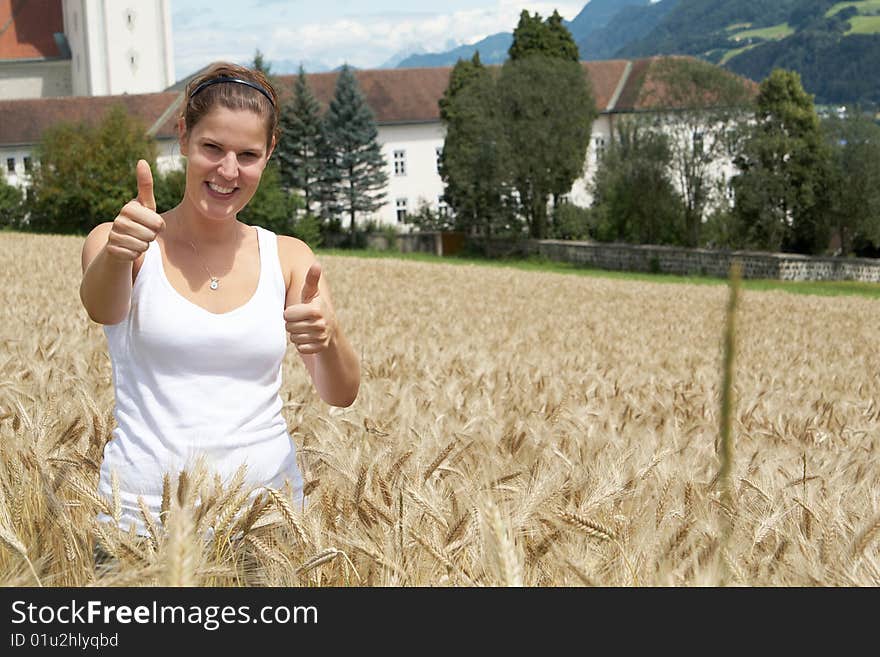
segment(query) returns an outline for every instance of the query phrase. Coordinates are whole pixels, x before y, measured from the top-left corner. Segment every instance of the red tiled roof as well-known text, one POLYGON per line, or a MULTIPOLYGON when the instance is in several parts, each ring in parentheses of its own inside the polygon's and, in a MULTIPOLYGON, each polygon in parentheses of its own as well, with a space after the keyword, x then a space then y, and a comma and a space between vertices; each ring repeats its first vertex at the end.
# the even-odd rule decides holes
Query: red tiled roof
MULTIPOLYGON (((614 109, 623 112, 632 112, 665 109, 684 109, 683 105, 696 103, 700 95, 699 104, 712 105, 711 93, 693 86, 682 85, 674 91, 670 90, 668 80, 677 77, 675 71, 679 62, 683 64, 689 62, 708 68, 713 65, 689 56, 657 56, 633 61, 631 71, 614 109)), ((740 82, 748 95, 757 96, 759 85, 753 81, 716 66, 718 71, 740 82)), ((684 83, 687 78, 681 78, 684 83)), ((688 70, 681 67, 681 71, 688 70)))
POLYGON ((608 60, 604 61, 593 61, 581 62, 590 79, 597 108, 601 113, 605 111, 625 73, 628 64, 628 60, 608 60))
MULTIPOLYGON (((434 121, 440 120, 438 102, 447 87, 452 68, 448 67, 428 68, 355 70, 354 74, 379 124, 434 121)), ((585 72, 590 78, 598 110, 605 111, 627 66, 627 60, 610 60, 606 61, 581 62, 585 72)), ((326 110, 334 94, 338 72, 307 74, 307 82, 312 92, 326 110)), ((279 84, 279 94, 283 100, 291 95, 296 75, 283 75, 277 77, 279 84)))
POLYGON ((51 58, 61 56, 54 38, 54 34, 63 32, 62 0, 0 0, 0 60, 51 58))
MULTIPOLYGON (((27 144, 38 143, 46 129, 59 122, 97 123, 112 105, 119 103, 124 105, 129 114, 142 121, 148 130, 166 111, 180 94, 172 92, 161 93, 94 97, 67 97, 0 101, 0 115, 3 119, 0 123, 0 144, 27 144)), ((174 129, 175 123, 172 116, 164 122, 157 133, 157 137, 173 137, 177 134, 174 129)))
MULTIPOLYGON (((439 120, 439 109, 438 102, 447 87, 451 71, 450 67, 429 68, 360 70, 353 71, 360 87, 378 123, 422 122, 439 120)), ((307 81, 310 89, 325 110, 328 106, 333 96, 339 72, 307 74, 307 81)), ((296 76, 292 75, 278 76, 280 96, 283 100, 291 96, 296 76)))
MULTIPOLYGON (((182 94, 179 90, 160 93, 103 97, 70 97, 0 101, 0 144, 22 144, 37 143, 47 128, 60 121, 97 121, 113 103, 123 103, 131 114, 142 120, 149 129, 162 119, 153 134, 160 138, 174 138, 176 134, 176 119, 182 94)), ((438 103, 448 83, 451 67, 439 68, 360 70, 354 73, 378 124, 439 121, 438 103)), ((652 75, 652 69, 661 58, 630 60, 614 60, 582 63, 585 73, 589 76, 599 112, 613 111, 626 112, 639 111, 661 106, 664 94, 655 92, 660 88, 652 75)), ((326 108, 332 98, 338 73, 307 74, 308 85, 320 103, 326 108)), ((296 75, 277 76, 280 98, 290 97, 296 75)), ((754 90, 758 86, 746 80, 754 90)))

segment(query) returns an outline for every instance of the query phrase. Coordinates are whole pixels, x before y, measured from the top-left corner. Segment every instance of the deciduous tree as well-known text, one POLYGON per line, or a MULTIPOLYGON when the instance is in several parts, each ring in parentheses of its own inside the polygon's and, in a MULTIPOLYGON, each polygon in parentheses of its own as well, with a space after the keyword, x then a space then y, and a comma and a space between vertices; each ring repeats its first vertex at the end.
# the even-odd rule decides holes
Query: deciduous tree
POLYGON ((832 225, 840 240, 840 252, 844 255, 850 255, 854 250, 867 249, 874 252, 880 247, 880 126, 857 111, 843 119, 835 117, 826 120, 823 127, 832 151, 833 177, 828 186, 832 193, 830 214, 832 225))
POLYGON ((489 238, 496 235, 511 223, 512 213, 509 206, 510 188, 510 155, 503 127, 494 77, 480 62, 479 55, 475 54, 472 60, 459 60, 451 73, 450 82, 440 104, 442 117, 446 126, 446 135, 440 163, 440 174, 445 184, 445 199, 453 211, 455 228, 489 238))
POLYGON ((804 91, 797 73, 776 68, 761 84, 754 121, 735 163, 741 171, 733 180, 735 195, 735 210, 746 246, 774 250, 784 249, 811 253, 821 252, 827 247, 830 233, 829 213, 831 199, 827 188, 832 176, 830 149, 823 136, 811 96, 804 91))
POLYGON ((691 58, 673 57, 656 61, 651 68, 652 84, 645 89, 643 102, 653 107, 656 117, 656 125, 670 135, 671 169, 684 202, 685 244, 692 247, 700 246, 702 225, 708 209, 717 202, 726 185, 723 163, 731 160, 731 142, 737 128, 750 113, 754 93, 750 82, 714 65, 691 58))
POLYGON ((131 199, 133 189, 137 188, 134 165, 140 159, 146 159, 155 171, 155 142, 147 136, 145 126, 128 114, 123 106, 117 105, 110 109, 98 125, 58 123, 46 132, 35 154, 36 163, 33 170, 31 200, 26 204, 30 214, 28 228, 40 232, 76 233, 85 234, 100 223, 113 220, 123 205, 131 199))

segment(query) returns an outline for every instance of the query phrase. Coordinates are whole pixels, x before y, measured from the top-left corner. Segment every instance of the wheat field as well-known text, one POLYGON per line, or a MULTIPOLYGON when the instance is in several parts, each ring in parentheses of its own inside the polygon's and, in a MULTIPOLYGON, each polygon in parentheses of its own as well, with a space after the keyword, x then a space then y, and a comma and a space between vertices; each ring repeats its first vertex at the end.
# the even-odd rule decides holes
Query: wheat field
POLYGON ((358 400, 349 409, 330 408, 316 395, 294 348, 289 346, 283 372, 283 412, 299 454, 309 501, 294 509, 278 491, 266 491, 251 503, 243 486, 220 486, 208 472, 194 472, 168 479, 167 511, 146 542, 94 522, 99 508, 113 515, 117 501, 96 495, 101 453, 114 425, 111 368, 103 331, 89 320, 79 300, 81 238, 0 233, 0 585, 409 586, 875 586, 880 584, 880 382, 878 301, 863 298, 802 296, 781 292, 741 292, 736 320, 732 430, 733 456, 728 480, 719 479, 719 411, 727 287, 641 282, 467 265, 329 256, 321 258, 341 323, 361 357, 362 379, 358 400), (96 572, 91 548, 97 538, 116 559, 96 572))

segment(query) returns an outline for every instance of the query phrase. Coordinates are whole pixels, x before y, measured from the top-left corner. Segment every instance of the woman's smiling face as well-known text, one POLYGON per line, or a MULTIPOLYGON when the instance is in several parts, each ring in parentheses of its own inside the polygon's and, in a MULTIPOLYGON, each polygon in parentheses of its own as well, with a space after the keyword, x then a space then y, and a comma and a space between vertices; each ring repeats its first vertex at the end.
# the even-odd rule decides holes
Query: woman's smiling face
POLYGON ((185 197, 193 207, 206 217, 219 219, 234 217, 250 200, 258 188, 261 176, 271 153, 266 144, 266 122, 257 114, 247 110, 233 110, 219 105, 202 117, 188 133, 183 133, 180 140, 181 154, 187 157, 185 197))

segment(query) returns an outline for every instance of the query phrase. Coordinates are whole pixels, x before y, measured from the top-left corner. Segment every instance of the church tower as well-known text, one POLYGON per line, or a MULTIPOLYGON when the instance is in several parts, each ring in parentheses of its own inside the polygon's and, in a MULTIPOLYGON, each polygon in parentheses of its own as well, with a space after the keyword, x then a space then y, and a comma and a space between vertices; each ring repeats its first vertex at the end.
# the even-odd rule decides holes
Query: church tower
POLYGON ((62 0, 65 36, 69 46, 72 84, 72 94, 94 96, 158 92, 174 84, 173 52, 171 35, 170 0, 62 0))
POLYGON ((98 96, 160 92, 174 84, 173 50, 171 37, 170 0, 0 0, 0 100, 72 96, 98 96))

